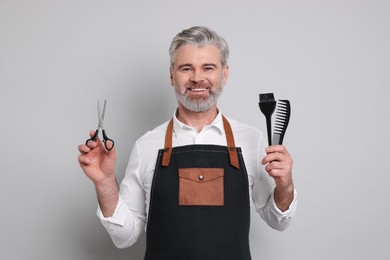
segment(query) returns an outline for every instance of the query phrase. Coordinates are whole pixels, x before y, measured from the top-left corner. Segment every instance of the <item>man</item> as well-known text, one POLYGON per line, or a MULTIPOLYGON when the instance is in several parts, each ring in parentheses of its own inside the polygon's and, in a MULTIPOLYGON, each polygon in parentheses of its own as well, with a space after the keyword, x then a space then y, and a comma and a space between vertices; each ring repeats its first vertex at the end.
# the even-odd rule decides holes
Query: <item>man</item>
POLYGON ((292 180, 292 159, 283 145, 265 147, 266 138, 261 132, 254 128, 223 116, 217 107, 217 101, 227 80, 229 69, 227 63, 229 51, 226 41, 213 31, 205 27, 193 27, 179 33, 173 40, 169 50, 171 59, 170 79, 178 100, 178 107, 171 120, 148 132, 136 141, 130 156, 129 163, 119 191, 114 174, 116 151, 106 151, 100 140, 79 146, 80 155, 78 160, 82 169, 95 185, 99 203, 98 216, 117 247, 124 248, 134 244, 146 226, 147 237, 145 259, 231 259, 240 260, 251 259, 249 247, 250 205, 251 200, 262 218, 274 229, 281 230, 287 229, 296 208, 296 195, 292 180))

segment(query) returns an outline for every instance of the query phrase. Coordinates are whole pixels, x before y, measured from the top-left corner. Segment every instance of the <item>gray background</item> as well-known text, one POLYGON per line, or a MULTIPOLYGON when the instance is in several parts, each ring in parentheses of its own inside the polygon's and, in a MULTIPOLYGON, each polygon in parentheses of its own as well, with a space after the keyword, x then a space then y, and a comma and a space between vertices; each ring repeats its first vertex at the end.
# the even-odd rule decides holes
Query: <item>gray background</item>
POLYGON ((58 1, 0 0, 0 77, 1 161, 0 216, 1 229, 0 259, 143 259, 145 236, 133 247, 122 250, 116 249, 95 215, 97 205, 93 186, 80 169, 77 162, 77 145, 84 142, 90 129, 96 128, 96 99, 108 99, 105 125, 109 136, 116 140, 118 154, 117 177, 122 180, 132 144, 140 135, 169 118, 177 105, 169 81, 168 47, 173 36, 183 29, 195 25, 208 25, 226 38, 231 47, 230 77, 219 106, 225 114, 261 129, 265 129, 265 121, 257 106, 259 93, 274 92, 276 99, 290 99, 293 111, 285 142, 294 159, 295 184, 299 192, 299 211, 289 230, 281 233, 271 229, 254 213, 252 217, 251 240, 253 259, 389 259, 389 196, 389 107, 388 97, 390 58, 390 2, 377 0, 365 1, 329 0, 325 1, 212 1, 208 0, 188 1, 108 1, 78 0, 58 1))

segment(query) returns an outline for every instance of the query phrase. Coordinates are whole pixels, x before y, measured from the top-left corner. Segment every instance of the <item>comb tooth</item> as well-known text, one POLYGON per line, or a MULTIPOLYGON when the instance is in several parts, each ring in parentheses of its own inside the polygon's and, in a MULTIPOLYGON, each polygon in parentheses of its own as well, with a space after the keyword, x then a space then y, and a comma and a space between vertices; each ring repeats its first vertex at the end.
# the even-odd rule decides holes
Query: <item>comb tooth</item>
POLYGON ((288 100, 279 100, 278 104, 278 108, 285 109, 285 110, 289 110, 290 108, 288 100))
POLYGON ((288 113, 285 113, 281 114, 277 114, 275 118, 277 120, 284 120, 286 118, 287 114, 288 113))
POLYGON ((286 117, 278 117, 275 119, 275 123, 276 122, 284 124, 285 122, 286 117))
POLYGON ((287 112, 277 112, 276 117, 283 119, 287 116, 287 112))
POLYGON ((288 112, 288 110, 286 109, 281 110, 283 109, 277 109, 277 114, 281 113, 282 114, 287 114, 288 112))
POLYGON ((284 124, 275 124, 274 128, 274 132, 277 133, 281 133, 286 127, 286 125, 284 124))
POLYGON ((279 107, 277 109, 277 113, 278 111, 281 112, 287 112, 287 108, 279 107))
POLYGON ((274 125, 274 141, 279 144, 282 144, 285 132, 287 128, 289 121, 291 109, 290 111, 290 105, 288 100, 278 100, 276 109, 276 113, 274 125))
POLYGON ((275 121, 275 126, 280 125, 280 126, 284 126, 285 125, 285 121, 275 121))
POLYGON ((281 133, 283 129, 275 128, 274 130, 274 134, 281 134, 281 133))

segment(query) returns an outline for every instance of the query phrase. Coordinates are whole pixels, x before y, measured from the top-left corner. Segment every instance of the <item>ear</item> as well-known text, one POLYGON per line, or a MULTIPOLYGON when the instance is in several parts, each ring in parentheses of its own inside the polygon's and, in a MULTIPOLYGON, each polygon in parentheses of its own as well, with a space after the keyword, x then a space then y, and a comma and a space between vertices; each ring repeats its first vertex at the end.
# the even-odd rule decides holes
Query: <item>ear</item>
POLYGON ((222 85, 224 86, 226 83, 228 78, 229 72, 229 67, 227 64, 223 69, 223 74, 222 85))
POLYGON ((170 76, 171 86, 175 86, 174 85, 173 70, 171 66, 170 67, 170 76))

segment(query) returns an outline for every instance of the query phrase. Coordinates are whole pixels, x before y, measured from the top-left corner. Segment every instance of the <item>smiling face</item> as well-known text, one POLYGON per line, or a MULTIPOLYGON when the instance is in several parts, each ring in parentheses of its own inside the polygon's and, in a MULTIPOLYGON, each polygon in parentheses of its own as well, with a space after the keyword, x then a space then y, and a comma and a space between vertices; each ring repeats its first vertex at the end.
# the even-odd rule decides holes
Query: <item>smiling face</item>
POLYGON ((214 45, 207 45, 199 47, 188 45, 183 45, 176 50, 173 66, 170 70, 171 83, 175 90, 179 104, 179 108, 184 108, 193 112, 204 112, 216 107, 217 101, 222 91, 228 76, 228 66, 222 67, 220 52, 218 48, 214 45))

